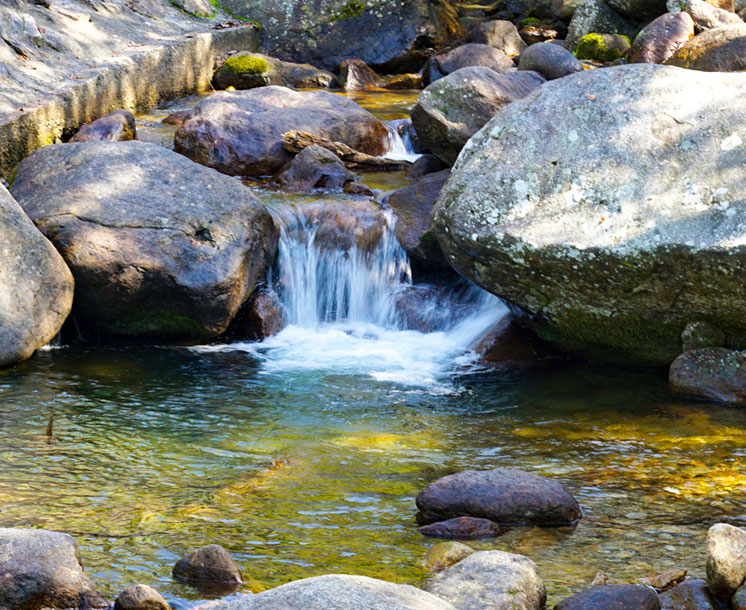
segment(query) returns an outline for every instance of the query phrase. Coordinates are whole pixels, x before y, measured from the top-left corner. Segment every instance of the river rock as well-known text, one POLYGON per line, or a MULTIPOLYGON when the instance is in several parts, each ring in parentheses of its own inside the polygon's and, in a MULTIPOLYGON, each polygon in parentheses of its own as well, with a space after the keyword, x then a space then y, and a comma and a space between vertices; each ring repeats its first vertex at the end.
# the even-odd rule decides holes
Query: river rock
POLYGON ((666 570, 651 577, 640 579, 637 580, 638 584, 643 584, 651 587, 660 592, 668 590, 672 588, 685 580, 688 570, 681 568, 671 568, 673 569, 666 570))
POLYGON ((532 45, 521 55, 518 66, 518 71, 532 71, 537 73, 547 80, 558 79, 573 73, 583 71, 583 67, 579 60, 569 51, 561 46, 551 43, 545 42, 532 45))
POLYGON ((746 406, 746 353, 722 348, 701 348, 688 351, 677 357, 671 365, 669 372, 669 388, 674 395, 690 399, 716 401, 738 406, 746 406))
POLYGON ((327 191, 342 191, 345 184, 353 179, 354 175, 334 153, 318 145, 312 145, 302 150, 276 177, 277 182, 285 188, 294 190, 307 191, 314 189, 323 189, 327 191))
POLYGON ((180 559, 173 568, 173 577, 199 587, 201 583, 224 584, 231 588, 237 587, 243 583, 240 572, 235 562, 226 549, 216 544, 211 544, 197 549, 180 559))
POLYGON ((694 23, 690 15, 684 11, 674 13, 667 13, 658 17, 646 26, 638 35, 633 42, 628 58, 628 63, 652 63, 659 64, 664 62, 683 46, 686 42, 694 36, 694 23))
POLYGON ((536 565, 528 557, 499 551, 480 551, 472 554, 435 576, 425 584, 425 589, 435 595, 448 601, 460 610, 541 610, 546 602, 546 590, 543 583, 539 577, 536 565))
POLYGON ((498 525, 492 521, 486 519, 471 517, 459 517, 448 520, 434 523, 419 527, 418 530, 422 535, 430 537, 452 539, 477 539, 498 536, 502 531, 498 525))
POLYGON ((483 335, 470 347, 478 356, 477 365, 483 369, 503 371, 507 370, 512 371, 530 368, 555 357, 555 353, 546 345, 531 333, 517 324, 511 315, 506 315, 483 335))
POLYGON ((447 287, 419 283, 414 285, 408 285, 399 290, 394 298, 394 307, 396 314, 397 325, 400 329, 411 330, 427 333, 444 330, 452 325, 454 320, 460 318, 466 307, 459 304, 458 291, 454 291, 447 287))
POLYGON ((137 139, 135 118, 133 114, 126 110, 119 110, 110 113, 92 122, 81 127, 78 131, 68 142, 108 141, 111 142, 133 140, 137 139))
POLYGON ((342 96, 322 91, 297 92, 283 87, 270 86, 239 92, 222 92, 210 95, 196 106, 191 116, 175 134, 175 150, 200 163, 231 175, 259 176, 273 174, 293 158, 284 148, 282 135, 291 130, 298 130, 346 144, 355 149, 371 155, 380 155, 385 151, 388 134, 387 126, 351 100, 342 96))
POLYGON ((612 62, 617 60, 624 56, 630 49, 629 39, 625 36, 613 34, 587 34, 580 39, 577 46, 575 56, 580 60, 590 60, 596 62, 612 62))
POLYGON ((520 55, 526 48, 526 44, 520 36, 516 27, 512 22, 503 20, 494 20, 481 23, 471 31, 470 38, 471 42, 488 45, 501 51, 510 58, 520 55))
POLYGON ((734 610, 746 610, 746 585, 742 585, 734 594, 731 601, 734 610))
POLYGON ((396 217, 395 233, 399 242, 415 264, 427 268, 443 268, 450 269, 432 230, 431 213, 438 196, 450 173, 450 169, 425 175, 408 186, 388 193, 381 203, 392 208, 396 217))
POLYGON ((514 65, 512 59, 502 51, 484 44, 468 43, 430 59, 424 69, 425 84, 429 84, 460 69, 467 67, 484 67, 499 73, 511 69, 514 65))
POLYGON ((64 261, 54 247, 34 225, 4 186, 0 185, 0 241, 3 253, 0 259, 0 339, 0 367, 26 359, 48 342, 58 333, 72 306, 73 294, 73 277, 64 261))
POLYGON ((349 59, 342 62, 340 66, 340 78, 341 88, 346 91, 364 91, 376 89, 379 79, 379 75, 368 66, 363 60, 355 59, 349 59))
POLYGON ((404 74, 398 74, 381 77, 376 85, 380 88, 392 90, 422 89, 423 79, 422 74, 416 73, 408 73, 404 74))
POLYGON ((339 86, 337 79, 332 73, 317 68, 309 64, 302 64, 287 62, 259 53, 240 53, 231 56, 219 67, 213 78, 213 84, 216 89, 224 89, 231 87, 241 90, 270 85, 298 88, 326 88, 339 86))
POLYGON ((471 547, 456 541, 448 541, 439 543, 430 548, 426 554, 424 560, 425 567, 431 572, 437 573, 457 563, 475 552, 471 547))
POLYGON ((746 530, 727 524, 721 523, 713 525, 709 530, 707 537, 707 547, 706 566, 707 582, 712 593, 718 598, 725 601, 729 600, 746 579, 746 530))
POLYGON ((426 175, 447 169, 445 164, 438 158, 431 154, 424 154, 418 159, 407 169, 406 174, 410 180, 416 180, 426 175))
POLYGON ((702 0, 684 0, 684 6, 681 8, 692 18, 697 32, 732 25, 743 25, 742 19, 731 11, 725 10, 702 0))
POLYGON ((114 605, 114 610, 170 610, 170 606, 162 596, 155 590, 147 585, 138 584, 127 588, 116 599, 114 605))
POLYGON ((418 520, 425 524, 460 516, 471 516, 489 519, 501 525, 511 525, 526 524, 546 526, 568 525, 575 522, 582 516, 577 502, 569 492, 559 483, 541 476, 522 471, 499 468, 487 471, 465 471, 443 477, 428 485, 417 497, 416 501, 419 511, 418 520))
POLYGON ((295 581, 255 595, 246 596, 221 604, 221 610, 326 610, 342 608, 352 610, 377 609, 384 610, 456 610, 450 603, 426 592, 408 585, 396 584, 362 576, 344 575, 324 575, 295 581))
POLYGON ((154 144, 134 141, 114 143, 91 142, 48 146, 37 150, 19 166, 12 193, 38 227, 55 244, 72 271, 76 286, 73 312, 79 325, 90 327, 105 335, 204 339, 220 335, 251 293, 275 251, 276 243, 271 217, 263 205, 242 184, 154 144))
POLYGON ((314 244, 323 250, 337 250, 348 251, 354 247, 364 252, 372 252, 378 245, 382 237, 385 220, 380 207, 370 200, 351 200, 343 201, 330 199, 297 205, 296 209, 305 219, 306 227, 315 231, 314 244))
POLYGON ((726 343, 726 338, 724 333, 718 328, 706 322, 700 321, 688 323, 682 332, 682 351, 684 352, 702 348, 713 347, 723 347, 726 343))
POLYGON ((427 87, 420 95, 412 113, 412 121, 418 137, 426 147, 446 164, 452 165, 469 138, 473 135, 503 107, 526 95, 544 82, 543 77, 534 72, 514 72, 499 74, 485 67, 472 67, 459 70, 427 87))
POLYGON ((667 12, 666 0, 609 0, 608 5, 615 11, 625 17, 634 21, 645 21, 656 18, 667 12))
POLYGON ((0 608, 11 610, 27 610, 40 608, 85 610, 91 608, 106 608, 109 604, 95 589, 93 584, 83 571, 77 544, 70 535, 46 530, 0 528, 0 608))
POLYGON ((585 0, 575 11, 568 27, 566 41, 574 48, 583 36, 590 33, 622 34, 630 37, 635 29, 633 22, 620 15, 602 0, 585 0))
POLYGON ((605 585, 592 587, 560 602, 555 606, 555 610, 617 610, 661 610, 661 605, 658 595, 652 590, 644 586, 632 585, 605 585))
POLYGON ((703 31, 683 45, 675 54, 666 61, 667 65, 702 71, 715 72, 736 72, 746 70, 746 24, 742 23, 703 31))
POLYGON ((464 276, 530 314, 520 320, 547 342, 581 357, 609 362, 668 365, 681 353, 681 332, 690 320, 707 320, 725 332, 734 345, 746 344, 746 306, 738 279, 741 275, 746 251, 740 244, 746 230, 740 219, 746 196, 746 174, 740 170, 746 157, 746 127, 735 118, 746 109, 746 80, 743 75, 707 74, 648 64, 636 64, 588 71, 545 84, 524 99, 511 103, 469 141, 434 207, 434 229, 452 266, 464 276))
POLYGON ((276 293, 271 290, 263 290, 253 296, 246 307, 246 311, 242 313, 242 325, 245 329, 244 335, 252 340, 261 341, 282 331, 288 323, 287 310, 276 293))
POLYGON ((661 606, 663 610, 719 610, 720 606, 712 596, 705 580, 699 579, 691 579, 683 582, 670 589, 667 590, 660 594, 661 606))

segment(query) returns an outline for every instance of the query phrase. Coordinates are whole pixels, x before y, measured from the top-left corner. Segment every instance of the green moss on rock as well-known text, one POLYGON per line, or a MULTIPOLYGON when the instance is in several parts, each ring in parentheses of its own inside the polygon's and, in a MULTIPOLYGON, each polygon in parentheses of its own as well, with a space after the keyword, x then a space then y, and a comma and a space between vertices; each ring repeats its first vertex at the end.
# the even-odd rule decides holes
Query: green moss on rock
POLYGON ((257 75, 267 73, 270 68, 268 63, 265 58, 249 55, 239 55, 226 59, 221 69, 230 71, 236 74, 253 74, 257 75))
POLYGON ((610 46, 604 36, 596 33, 589 33, 582 37, 578 43, 575 53, 578 59, 583 59, 607 62, 615 61, 624 55, 625 51, 620 48, 610 46))
POLYGON ((338 13, 337 13, 330 19, 330 23, 333 23, 342 19, 354 18, 362 14, 366 8, 364 3, 357 0, 349 0, 338 13))

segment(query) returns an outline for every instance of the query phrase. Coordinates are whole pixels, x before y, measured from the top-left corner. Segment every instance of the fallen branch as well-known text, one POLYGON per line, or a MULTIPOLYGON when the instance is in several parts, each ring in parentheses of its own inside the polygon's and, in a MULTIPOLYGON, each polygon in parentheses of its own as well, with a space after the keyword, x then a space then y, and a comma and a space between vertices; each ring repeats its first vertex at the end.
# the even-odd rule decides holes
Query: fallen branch
POLYGON ((343 143, 332 141, 322 137, 318 137, 308 133, 293 130, 285 133, 283 137, 284 146, 287 151, 297 155, 304 149, 313 145, 321 146, 337 155, 349 169, 388 170, 405 170, 412 164, 407 161, 394 160, 365 154, 350 147, 343 143))

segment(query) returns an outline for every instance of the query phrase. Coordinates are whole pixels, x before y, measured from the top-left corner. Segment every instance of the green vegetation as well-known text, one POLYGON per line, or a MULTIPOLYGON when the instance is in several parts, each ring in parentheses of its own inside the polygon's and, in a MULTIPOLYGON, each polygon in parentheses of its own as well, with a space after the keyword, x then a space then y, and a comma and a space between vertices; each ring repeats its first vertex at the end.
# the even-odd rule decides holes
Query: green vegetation
POLYGON ((342 8, 342 9, 329 20, 329 23, 334 23, 342 19, 346 19, 356 17, 362 14, 365 10, 365 4, 357 0, 349 0, 342 8))
POLYGON ((535 26, 540 24, 541 23, 539 19, 537 18, 532 17, 528 17, 528 18, 522 20, 521 23, 521 27, 535 26))
POLYGON ((251 55, 239 55, 226 59, 221 69, 230 71, 237 74, 253 74, 258 75, 267 73, 270 69, 269 65, 265 58, 251 55))
MULTIPOLYGON (((595 33, 589 33, 582 37, 578 43, 575 53, 578 59, 586 59, 607 62, 614 61, 624 55, 626 51, 619 47, 609 46, 606 39, 602 35, 595 33)), ((626 48, 629 48, 629 39, 625 37, 620 38, 626 38, 628 44, 626 48)))

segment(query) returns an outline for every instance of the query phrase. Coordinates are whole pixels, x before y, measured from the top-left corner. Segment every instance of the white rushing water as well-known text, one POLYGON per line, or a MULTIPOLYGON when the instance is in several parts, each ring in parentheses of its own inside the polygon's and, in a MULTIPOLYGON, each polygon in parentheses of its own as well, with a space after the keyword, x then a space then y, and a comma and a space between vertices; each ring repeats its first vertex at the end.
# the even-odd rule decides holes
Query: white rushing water
POLYGON ((396 119, 388 122, 387 150, 383 156, 393 160, 414 162, 422 156, 414 151, 414 146, 406 126, 410 121, 406 119, 396 119))

